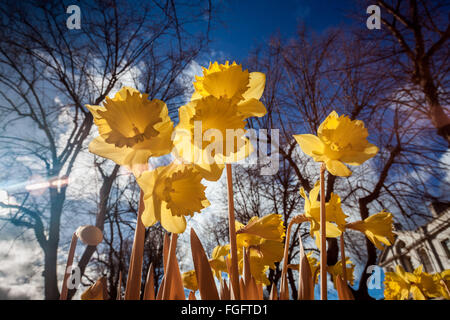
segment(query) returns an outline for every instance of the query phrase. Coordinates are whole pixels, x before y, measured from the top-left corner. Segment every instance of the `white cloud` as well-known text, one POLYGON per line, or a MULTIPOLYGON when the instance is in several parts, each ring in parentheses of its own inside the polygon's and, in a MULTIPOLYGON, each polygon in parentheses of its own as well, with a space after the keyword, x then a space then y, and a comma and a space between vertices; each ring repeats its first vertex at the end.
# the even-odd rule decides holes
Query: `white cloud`
POLYGON ((15 229, 9 228, 2 230, 2 234, 0 240, 0 261, 3 261, 0 265, 0 298, 5 299, 24 298, 33 299, 44 299, 42 270, 43 272, 42 261, 42 252, 33 238, 30 231, 25 232, 15 229), (19 236, 21 238, 16 240, 19 236))

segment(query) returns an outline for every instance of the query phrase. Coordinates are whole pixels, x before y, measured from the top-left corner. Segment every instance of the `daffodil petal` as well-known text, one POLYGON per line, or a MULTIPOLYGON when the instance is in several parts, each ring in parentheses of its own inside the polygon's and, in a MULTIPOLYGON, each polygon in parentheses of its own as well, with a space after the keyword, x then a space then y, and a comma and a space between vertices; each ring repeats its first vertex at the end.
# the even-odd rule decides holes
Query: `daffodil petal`
POLYGON ((194 91, 194 93, 192 95, 190 100, 192 101, 194 100, 201 99, 202 97, 202 95, 196 91, 194 91))
POLYGON ((125 159, 130 156, 133 151, 132 149, 122 147, 122 148, 117 147, 113 144, 110 144, 105 141, 105 139, 100 136, 90 142, 89 147, 90 152, 102 157, 109 159, 120 165, 126 164, 125 159))
MULTIPOLYGON (((328 122, 333 119, 337 119, 340 117, 334 109, 320 125, 317 131, 319 136, 320 135, 321 135, 325 126, 328 124, 329 126, 329 123, 328 122)), ((331 128, 336 128, 336 126, 338 123, 337 121, 333 121, 334 126, 331 128)))
POLYGON ((328 171, 332 174, 336 176, 340 176, 344 177, 349 176, 353 173, 340 161, 336 160, 327 160, 326 163, 326 167, 328 171))
POLYGON ((320 184, 318 184, 316 183, 314 187, 311 190, 309 196, 311 205, 313 205, 318 201, 318 197, 320 190, 320 184))
POLYGON ((362 151, 361 152, 355 151, 351 151, 344 153, 344 154, 340 159, 340 161, 344 162, 350 165, 360 165, 369 159, 373 157, 378 153, 379 149, 378 147, 374 145, 369 143, 367 147, 362 151))
POLYGON ((195 168, 199 171, 203 178, 209 181, 215 181, 219 180, 222 174, 224 168, 224 164, 218 164, 215 162, 211 164, 204 163, 194 164, 195 168))
POLYGON ((221 155, 217 155, 217 158, 219 158, 217 162, 220 163, 232 163, 240 161, 246 158, 251 154, 252 154, 254 150, 253 146, 250 141, 250 140, 244 137, 241 137, 241 142, 242 140, 243 144, 235 153, 231 152, 228 156, 221 155))
POLYGON ((168 209, 167 208, 167 203, 163 201, 162 200, 161 207, 161 224, 163 228, 170 232, 175 233, 182 233, 185 231, 186 227, 186 221, 184 216, 176 216, 172 215, 172 212, 168 209))
POLYGON ((91 112, 94 117, 100 118, 102 116, 99 113, 99 111, 103 111, 102 112, 106 111, 106 108, 102 106, 94 105, 92 105, 86 104, 86 108, 91 112))
POLYGON ((321 249, 321 240, 320 231, 315 231, 313 234, 317 248, 321 249))
POLYGON ((262 102, 254 98, 247 100, 243 102, 238 104, 238 112, 244 116, 244 118, 253 117, 263 117, 267 112, 266 108, 265 107, 262 102))
POLYGON ((342 233, 342 231, 335 225, 329 222, 326 222, 326 237, 330 238, 334 238, 339 237, 342 233))
POLYGON ((245 100, 255 99, 259 100, 261 97, 264 91, 266 78, 264 73, 258 72, 251 72, 249 75, 249 89, 243 93, 243 96, 245 100))
POLYGON ((173 145, 171 140, 172 136, 173 129, 173 125, 172 121, 165 121, 167 122, 162 122, 155 125, 154 128, 160 133, 155 137, 149 138, 149 145, 151 145, 151 150, 153 150, 152 156, 158 157, 159 156, 165 155, 171 152, 173 148, 173 145))
POLYGON ((323 154, 324 150, 324 145, 320 139, 316 136, 311 134, 301 134, 299 135, 294 135, 294 137, 297 142, 300 146, 303 152, 309 156, 313 157, 313 158, 317 156, 318 155, 323 154))
POLYGON ((151 196, 146 199, 144 199, 144 212, 142 213, 141 220, 143 224, 145 227, 149 227, 153 225, 158 221, 160 220, 161 212, 161 202, 156 199, 155 197, 151 196))
POLYGON ((152 155, 151 151, 146 149, 134 150, 130 148, 126 148, 130 150, 132 150, 127 153, 127 155, 124 159, 124 165, 126 165, 133 173, 136 177, 138 177, 147 169, 149 156, 150 157, 152 155))

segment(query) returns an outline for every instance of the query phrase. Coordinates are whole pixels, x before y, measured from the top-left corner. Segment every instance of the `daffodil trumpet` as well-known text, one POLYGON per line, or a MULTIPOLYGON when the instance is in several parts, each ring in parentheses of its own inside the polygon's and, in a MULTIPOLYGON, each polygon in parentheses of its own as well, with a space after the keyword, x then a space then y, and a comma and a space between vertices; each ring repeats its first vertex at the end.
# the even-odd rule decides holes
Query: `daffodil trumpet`
POLYGON ((72 236, 71 242, 68 255, 63 281, 62 288, 60 295, 60 300, 67 300, 68 289, 67 282, 69 278, 69 274, 71 273, 71 269, 73 262, 74 255, 77 243, 78 236, 77 235, 75 231, 72 236))
POLYGON ((112 99, 106 96, 103 106, 93 105, 85 105, 92 114, 100 135, 89 143, 90 152, 102 157, 107 158, 122 166, 128 167, 137 178, 145 170, 150 157, 167 155, 173 148, 173 143, 171 139, 173 130, 173 123, 169 117, 167 105, 159 99, 148 100, 149 95, 130 87, 123 87, 112 99))
POLYGON ((326 268, 327 264, 326 241, 326 220, 325 197, 325 182, 324 176, 326 169, 325 163, 322 163, 320 170, 320 236, 321 240, 320 245, 320 258, 321 282, 320 288, 321 296, 321 300, 327 300, 327 277, 326 268))
POLYGON ((345 227, 347 229, 352 229, 364 233, 368 240, 372 242, 380 251, 384 249, 383 245, 387 246, 391 246, 394 242, 395 236, 392 229, 393 221, 393 217, 392 213, 383 210, 380 212, 372 215, 361 221, 357 221, 346 224, 345 227))

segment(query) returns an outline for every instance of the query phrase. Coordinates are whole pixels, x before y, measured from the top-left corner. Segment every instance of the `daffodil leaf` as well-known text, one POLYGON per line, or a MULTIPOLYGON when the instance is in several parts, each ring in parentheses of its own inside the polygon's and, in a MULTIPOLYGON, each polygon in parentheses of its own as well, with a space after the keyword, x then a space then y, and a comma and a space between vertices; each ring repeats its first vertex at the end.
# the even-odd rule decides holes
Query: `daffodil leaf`
POLYGON ((190 236, 192 256, 197 277, 199 290, 202 300, 219 300, 219 297, 213 275, 212 274, 210 265, 201 243, 192 227, 190 236))
POLYGON ((176 257, 177 234, 173 233, 171 237, 167 262, 167 266, 165 274, 165 284, 162 296, 162 300, 185 300, 185 296, 178 264, 176 257))
POLYGON ((155 300, 155 295, 154 276, 154 270, 153 263, 151 263, 148 271, 145 286, 143 300, 155 300))

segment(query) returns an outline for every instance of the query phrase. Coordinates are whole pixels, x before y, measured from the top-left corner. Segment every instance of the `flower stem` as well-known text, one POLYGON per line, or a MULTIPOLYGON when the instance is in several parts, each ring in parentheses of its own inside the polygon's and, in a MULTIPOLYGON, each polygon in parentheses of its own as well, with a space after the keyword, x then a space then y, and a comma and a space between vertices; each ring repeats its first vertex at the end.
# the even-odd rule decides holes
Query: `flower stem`
POLYGON ((326 168, 325 163, 322 163, 320 170, 320 234, 321 240, 320 245, 321 243, 320 254, 320 268, 321 282, 320 286, 321 300, 327 300, 327 263, 326 240, 326 221, 325 198, 325 186, 324 175, 326 168))
POLYGON ((226 164, 227 177, 228 199, 228 209, 229 231, 230 244, 231 258, 231 272, 230 276, 235 299, 240 300, 239 279, 239 274, 237 256, 236 230, 235 225, 234 205, 233 194, 232 175, 232 171, 231 164, 226 164))
POLYGON ((287 300, 289 298, 286 278, 288 262, 288 253, 290 241, 290 236, 292 225, 294 224, 294 220, 292 219, 289 223, 286 231, 285 242, 282 273, 281 278, 280 295, 280 299, 285 299, 287 300))
POLYGON ((125 293, 125 300, 139 300, 140 296, 141 278, 142 272, 143 256, 145 236, 145 228, 142 222, 141 217, 144 210, 144 203, 143 198, 144 194, 142 190, 140 192, 140 198, 135 232, 134 239, 131 256, 125 293))
POLYGON ((68 255, 66 267, 63 281, 62 288, 60 296, 60 300, 67 300, 68 289, 67 286, 67 281, 69 278, 69 272, 71 272, 71 268, 73 261, 75 251, 78 237, 77 237, 76 233, 73 233, 71 242, 68 255))
POLYGON ((346 285, 347 285, 347 281, 346 264, 345 248, 344 237, 344 233, 342 233, 340 237, 340 245, 341 259, 343 276, 343 280, 346 285))

